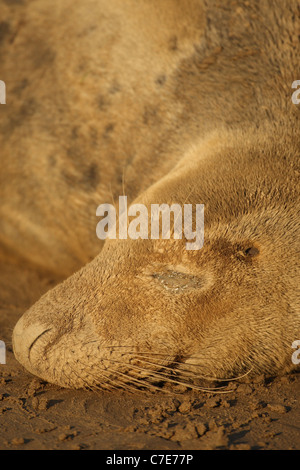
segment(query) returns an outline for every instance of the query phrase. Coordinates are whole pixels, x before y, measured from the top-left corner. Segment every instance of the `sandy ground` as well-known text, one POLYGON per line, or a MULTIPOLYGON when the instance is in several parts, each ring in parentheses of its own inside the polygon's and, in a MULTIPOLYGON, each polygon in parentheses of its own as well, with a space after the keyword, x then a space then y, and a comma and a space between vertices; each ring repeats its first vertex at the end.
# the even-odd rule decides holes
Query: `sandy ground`
POLYGON ((0 338, 7 344, 7 365, 0 365, 0 449, 74 449, 136 450, 231 449, 300 449, 300 406, 298 400, 300 389, 300 374, 296 373, 288 376, 273 378, 258 377, 255 382, 230 382, 223 393, 205 393, 178 387, 161 386, 161 393, 152 393, 141 390, 135 393, 74 391, 68 390, 43 382, 26 372, 15 359, 12 351, 11 334, 14 325, 22 313, 44 292, 53 286, 57 281, 25 267, 20 269, 12 265, 2 264, 0 274, 0 338))

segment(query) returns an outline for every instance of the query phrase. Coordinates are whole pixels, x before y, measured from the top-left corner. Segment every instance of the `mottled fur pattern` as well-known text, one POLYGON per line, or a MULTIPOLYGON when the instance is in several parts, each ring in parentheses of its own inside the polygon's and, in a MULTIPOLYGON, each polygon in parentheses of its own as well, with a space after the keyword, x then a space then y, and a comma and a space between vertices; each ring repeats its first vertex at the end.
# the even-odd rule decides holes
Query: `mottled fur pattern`
POLYGON ((7 105, 1 124, 1 215, 0 248, 3 260, 11 256, 68 279, 43 296, 18 322, 13 337, 16 357, 28 370, 53 383, 68 387, 109 388, 142 385, 150 387, 162 380, 175 380, 194 385, 200 377, 226 379, 247 374, 278 374, 292 369, 291 344, 300 335, 299 284, 299 161, 300 145, 299 108, 291 102, 291 83, 299 77, 299 49, 300 1, 254 1, 140 0, 33 1, 23 3, 22 20, 14 19, 14 6, 4 5, 5 33, 0 38, 0 52, 3 57, 3 79, 7 85, 7 105), (96 208, 100 203, 115 202, 124 192, 132 203, 205 203, 205 245, 200 251, 186 252, 184 240, 108 240, 102 247, 95 234, 96 208))

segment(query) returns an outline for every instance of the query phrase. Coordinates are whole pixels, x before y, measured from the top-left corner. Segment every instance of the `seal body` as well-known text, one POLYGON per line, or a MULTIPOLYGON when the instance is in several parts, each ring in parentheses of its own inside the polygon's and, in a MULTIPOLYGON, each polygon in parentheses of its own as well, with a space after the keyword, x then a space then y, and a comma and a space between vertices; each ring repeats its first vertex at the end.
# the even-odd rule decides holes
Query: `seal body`
MULTIPOLYGON (((47 0, 24 12, 27 20, 12 42, 11 50, 22 62, 21 83, 2 125, 7 137, 1 142, 3 166, 0 244, 3 260, 8 253, 67 279, 46 294, 21 317, 13 332, 14 351, 18 360, 31 372, 51 382, 68 387, 98 387, 109 388, 151 384, 174 377, 188 384, 202 377, 226 379, 249 373, 277 374, 293 368, 291 345, 300 331, 298 284, 299 225, 298 214, 299 108, 290 100, 299 60, 299 2, 255 3, 228 8, 227 2, 202 3, 195 0, 159 2, 124 0, 80 2, 70 10, 69 1, 51 2, 47 0), (102 203, 112 203, 125 193, 130 203, 153 204, 205 204, 205 242, 200 251, 186 251, 185 240, 107 240, 102 247, 96 236, 96 207, 102 203), (7 158, 12 147, 16 149, 15 159, 7 158), (12 194, 11 185, 19 189, 12 194)), ((13 73, 9 56, 4 54, 7 87, 13 73)), ((6 6, 8 22, 12 10, 6 6)))

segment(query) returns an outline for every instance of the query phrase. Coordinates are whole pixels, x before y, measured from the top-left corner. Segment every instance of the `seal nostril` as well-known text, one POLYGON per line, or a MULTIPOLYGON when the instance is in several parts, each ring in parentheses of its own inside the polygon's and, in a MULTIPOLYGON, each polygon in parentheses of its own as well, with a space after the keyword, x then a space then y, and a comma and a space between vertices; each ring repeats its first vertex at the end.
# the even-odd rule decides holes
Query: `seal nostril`
POLYGON ((30 355, 32 348, 40 338, 48 332, 52 330, 51 328, 49 329, 47 329, 35 338, 29 347, 28 352, 28 357, 30 361, 30 355))
POLYGON ((36 361, 33 352, 37 349, 35 346, 39 340, 43 341, 48 334, 53 335, 50 332, 54 327, 48 328, 49 325, 42 324, 35 321, 29 321, 28 312, 20 318, 14 328, 12 338, 14 355, 19 362, 28 370, 34 374, 36 374, 36 362, 40 362, 40 355, 37 354, 36 361))

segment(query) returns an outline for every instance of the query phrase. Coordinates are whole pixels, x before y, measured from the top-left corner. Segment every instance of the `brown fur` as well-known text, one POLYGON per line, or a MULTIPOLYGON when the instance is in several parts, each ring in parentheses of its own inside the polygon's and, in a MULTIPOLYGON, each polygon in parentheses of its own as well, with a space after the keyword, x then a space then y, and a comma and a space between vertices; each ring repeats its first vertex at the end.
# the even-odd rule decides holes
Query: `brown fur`
MULTIPOLYGON (((2 203, 0 240, 3 254, 19 257, 65 277, 95 257, 93 261, 40 299, 19 321, 13 335, 16 357, 32 372, 52 382, 69 387, 109 387, 163 380, 176 368, 180 380, 204 377, 230 378, 249 372, 275 374, 292 368, 291 345, 300 333, 297 268, 299 231, 298 212, 299 109, 291 101, 291 85, 299 72, 299 1, 209 2, 167 0, 58 2, 36 0, 34 8, 24 8, 24 21, 8 28, 3 40, 10 54, 4 54, 4 75, 11 104, 1 124, 5 139, 1 143, 3 167, 0 190, 2 203), (182 240, 107 241, 102 248, 95 234, 95 208, 101 203, 115 201, 124 190, 131 203, 205 203, 205 246, 199 251, 187 252, 182 240), (13 76, 18 79, 12 88, 13 76)), ((11 8, 7 7, 7 24, 13 23, 11 8)))

